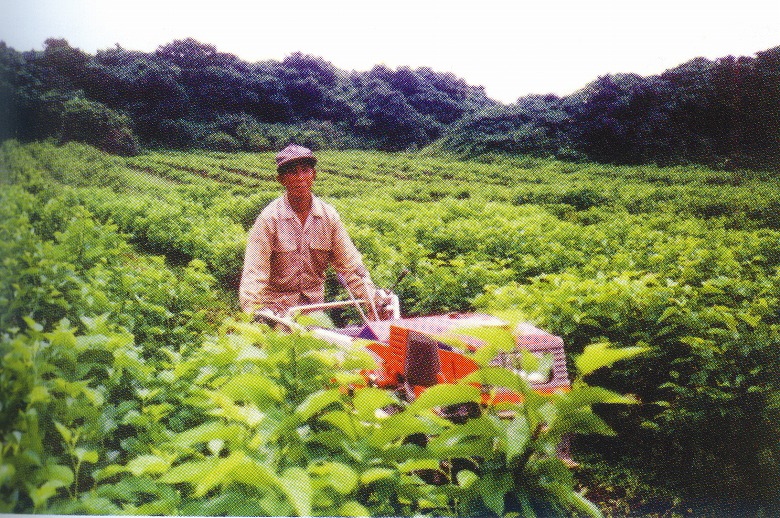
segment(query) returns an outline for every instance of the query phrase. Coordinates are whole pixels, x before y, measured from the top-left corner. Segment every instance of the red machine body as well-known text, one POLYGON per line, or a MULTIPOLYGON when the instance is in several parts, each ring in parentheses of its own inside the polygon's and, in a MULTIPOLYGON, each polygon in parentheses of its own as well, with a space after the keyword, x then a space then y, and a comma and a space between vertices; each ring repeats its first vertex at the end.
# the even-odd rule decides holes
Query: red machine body
MULTIPOLYGON (((368 380, 380 387, 387 388, 397 388, 404 385, 417 396, 428 387, 442 383, 455 383, 476 370, 478 365, 471 356, 485 343, 473 337, 457 334, 457 328, 493 326, 507 327, 506 323, 492 316, 474 313, 454 313, 450 314, 405 318, 367 323, 362 326, 343 329, 338 332, 351 337, 369 340, 367 348, 375 357, 379 366, 377 370, 363 373, 368 380), (455 333, 461 341, 468 346, 464 349, 455 348, 435 338, 448 333, 455 333)), ((540 356, 547 354, 552 355, 553 363, 549 378, 527 378, 536 391, 548 394, 558 390, 567 392, 570 388, 562 339, 528 324, 520 324, 512 330, 517 348, 512 352, 518 352, 523 349, 540 356)), ((517 402, 521 400, 520 394, 498 387, 484 403, 517 402)), ((493 362, 502 366, 501 357, 493 362)))

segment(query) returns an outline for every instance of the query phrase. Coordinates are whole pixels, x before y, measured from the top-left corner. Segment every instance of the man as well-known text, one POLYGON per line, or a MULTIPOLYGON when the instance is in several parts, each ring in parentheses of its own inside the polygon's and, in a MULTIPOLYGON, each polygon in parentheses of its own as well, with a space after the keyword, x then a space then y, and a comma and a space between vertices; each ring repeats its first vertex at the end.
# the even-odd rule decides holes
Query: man
POLYGON ((261 308, 267 308, 280 315, 292 306, 323 302, 325 271, 330 263, 343 276, 353 295, 359 299, 373 300, 377 293, 359 253, 350 239, 335 209, 312 194, 312 188, 316 175, 315 165, 317 161, 311 150, 292 143, 276 155, 277 179, 285 189, 285 194, 268 205, 257 218, 249 234, 239 292, 240 305, 246 313, 261 308))

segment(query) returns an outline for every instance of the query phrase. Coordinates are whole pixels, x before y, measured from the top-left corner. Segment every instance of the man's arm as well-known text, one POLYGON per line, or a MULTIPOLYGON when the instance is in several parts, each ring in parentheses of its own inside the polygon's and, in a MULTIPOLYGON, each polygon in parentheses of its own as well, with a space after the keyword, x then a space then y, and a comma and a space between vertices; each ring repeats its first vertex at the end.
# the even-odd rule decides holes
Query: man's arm
POLYGON ((343 276, 352 294, 358 299, 373 300, 375 296, 376 290, 368 272, 363 263, 361 255, 351 240, 340 218, 336 217, 333 222, 334 227, 332 249, 332 263, 335 270, 343 276))
POLYGON ((265 301, 262 295, 266 292, 268 286, 270 274, 270 261, 272 250, 272 232, 268 221, 260 215, 255 222, 249 234, 248 238, 239 290, 239 299, 242 310, 246 312, 251 312, 264 305, 265 301))

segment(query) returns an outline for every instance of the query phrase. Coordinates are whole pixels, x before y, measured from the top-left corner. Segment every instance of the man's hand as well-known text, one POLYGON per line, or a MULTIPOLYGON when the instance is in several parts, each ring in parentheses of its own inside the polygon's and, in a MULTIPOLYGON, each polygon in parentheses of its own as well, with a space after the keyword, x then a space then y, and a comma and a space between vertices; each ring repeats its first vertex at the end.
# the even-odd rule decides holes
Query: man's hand
POLYGON ((396 298, 392 292, 384 289, 376 289, 373 296, 374 304, 377 311, 379 320, 388 320, 393 318, 394 303, 396 298))

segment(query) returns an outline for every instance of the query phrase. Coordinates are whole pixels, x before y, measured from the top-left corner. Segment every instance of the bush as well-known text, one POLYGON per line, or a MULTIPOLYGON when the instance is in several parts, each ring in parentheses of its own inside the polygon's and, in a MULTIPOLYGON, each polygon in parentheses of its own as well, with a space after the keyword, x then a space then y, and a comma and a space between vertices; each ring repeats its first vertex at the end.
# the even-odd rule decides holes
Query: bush
POLYGON ((581 350, 594 341, 608 340, 622 345, 651 344, 652 349, 645 359, 595 373, 590 381, 618 391, 631 391, 647 404, 639 411, 603 409, 600 414, 620 433, 621 444, 610 443, 605 449, 633 459, 661 484, 668 484, 698 498, 735 505, 752 500, 757 507, 775 498, 780 438, 776 408, 770 403, 779 390, 780 368, 776 316, 780 279, 776 276, 756 283, 721 278, 704 282, 702 287, 660 281, 656 275, 625 274, 613 277, 586 278, 570 274, 541 276, 528 285, 510 285, 487 292, 475 302, 479 307, 493 309, 519 308, 531 320, 563 337, 569 352, 581 350))
POLYGON ((561 202, 572 206, 579 211, 583 211, 592 207, 604 204, 609 202, 609 198, 601 193, 601 192, 591 187, 586 186, 565 192, 561 198, 561 202))
POLYGON ((217 132, 206 135, 201 144, 205 149, 229 152, 241 149, 241 143, 229 134, 222 132, 217 132))
POLYGON ((156 140, 158 142, 165 147, 177 149, 189 149, 196 146, 202 135, 207 131, 204 125, 198 124, 182 119, 177 120, 165 119, 160 122, 156 140))
POLYGON ((62 120, 61 142, 77 141, 87 143, 107 152, 125 156, 132 156, 137 154, 139 149, 138 141, 130 127, 131 122, 129 118, 109 108, 101 103, 79 98, 75 98, 65 102, 62 120))

